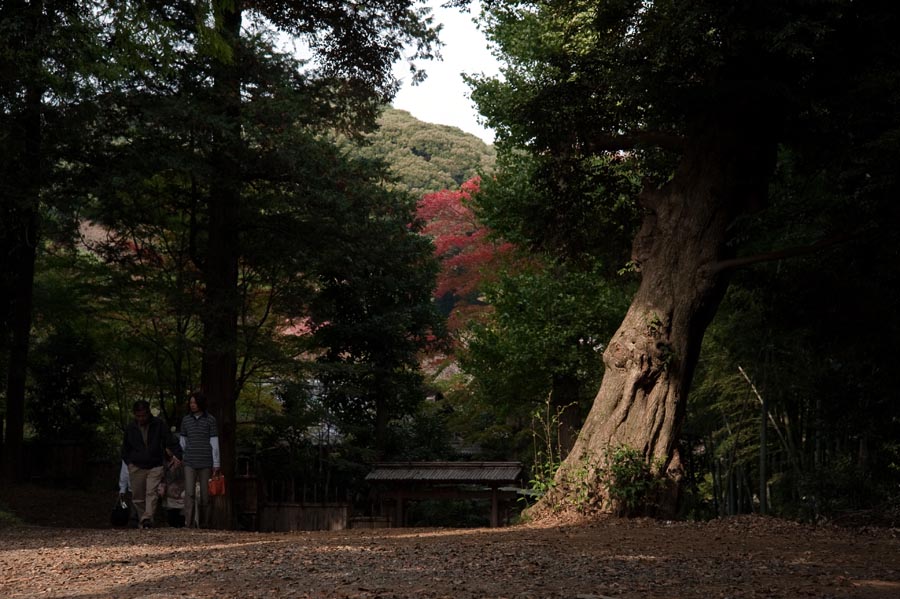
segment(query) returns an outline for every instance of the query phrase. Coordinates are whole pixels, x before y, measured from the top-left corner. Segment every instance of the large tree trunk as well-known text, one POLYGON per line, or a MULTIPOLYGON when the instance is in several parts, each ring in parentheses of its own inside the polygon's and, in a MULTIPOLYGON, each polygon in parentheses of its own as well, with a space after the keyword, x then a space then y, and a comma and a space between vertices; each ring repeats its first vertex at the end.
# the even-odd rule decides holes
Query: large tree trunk
POLYGON ((711 117, 691 136, 674 177, 660 189, 644 190, 640 200, 646 212, 642 226, 633 244, 633 260, 641 275, 641 284, 623 321, 604 352, 605 373, 601 386, 573 449, 557 473, 555 489, 535 507, 536 516, 546 509, 575 508, 581 510, 611 507, 602 467, 608 451, 623 445, 638 451, 657 474, 668 474, 671 485, 661 507, 663 511, 674 509, 682 468, 677 449, 678 437, 685 415, 685 406, 703 335, 727 288, 726 276, 716 267, 727 253, 728 228, 736 216, 764 199, 767 182, 774 163, 774 145, 760 136, 765 128, 745 111, 733 111, 736 120, 711 117), (586 501, 584 488, 591 489, 586 501))
MULTIPOLYGON (((220 104, 222 118, 213 149, 213 172, 208 209, 208 250, 204 266, 205 296, 203 351, 201 386, 208 398, 210 411, 217 420, 221 455, 221 467, 227 481, 233 481, 236 461, 237 331, 240 300, 238 289, 239 239, 238 231, 241 196, 241 134, 240 79, 238 62, 241 10, 237 1, 232 8, 224 8, 220 33, 233 53, 231 57, 220 57, 217 62, 214 93, 220 104)), ((213 505, 211 525, 217 528, 231 528, 234 521, 232 494, 217 497, 213 505)))

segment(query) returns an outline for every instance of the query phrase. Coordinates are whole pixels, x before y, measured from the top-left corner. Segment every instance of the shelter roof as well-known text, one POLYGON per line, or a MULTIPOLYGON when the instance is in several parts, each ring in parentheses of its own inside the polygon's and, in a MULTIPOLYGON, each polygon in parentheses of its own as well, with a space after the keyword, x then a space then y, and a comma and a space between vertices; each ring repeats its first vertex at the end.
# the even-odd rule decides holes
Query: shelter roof
POLYGON ((521 463, 517 462, 383 462, 374 464, 372 469, 365 479, 369 481, 402 481, 436 483, 489 484, 507 484, 517 482, 522 469, 521 463))

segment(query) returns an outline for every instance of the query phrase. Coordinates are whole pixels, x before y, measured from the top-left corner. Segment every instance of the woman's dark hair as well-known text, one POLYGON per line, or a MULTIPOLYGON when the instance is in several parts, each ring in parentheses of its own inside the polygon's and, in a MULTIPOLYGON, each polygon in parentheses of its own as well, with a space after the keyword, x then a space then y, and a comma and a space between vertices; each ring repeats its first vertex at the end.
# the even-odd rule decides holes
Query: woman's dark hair
POLYGON ((188 402, 189 404, 190 399, 194 399, 197 405, 204 413, 207 409, 207 400, 205 395, 200 391, 193 391, 189 397, 188 402))
POLYGON ((150 406, 148 401, 144 400, 138 400, 133 403, 132 411, 135 413, 139 411, 145 411, 150 412, 150 406))

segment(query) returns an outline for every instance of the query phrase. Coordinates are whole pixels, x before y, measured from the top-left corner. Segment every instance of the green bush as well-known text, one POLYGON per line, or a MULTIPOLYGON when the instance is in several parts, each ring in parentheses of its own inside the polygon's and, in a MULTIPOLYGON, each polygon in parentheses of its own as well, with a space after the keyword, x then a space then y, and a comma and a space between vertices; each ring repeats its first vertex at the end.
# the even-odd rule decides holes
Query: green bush
POLYGON ((604 472, 611 505, 618 515, 628 517, 653 514, 658 496, 665 486, 665 479, 655 473, 654 464, 646 460, 640 452, 633 448, 623 445, 607 450, 604 472))

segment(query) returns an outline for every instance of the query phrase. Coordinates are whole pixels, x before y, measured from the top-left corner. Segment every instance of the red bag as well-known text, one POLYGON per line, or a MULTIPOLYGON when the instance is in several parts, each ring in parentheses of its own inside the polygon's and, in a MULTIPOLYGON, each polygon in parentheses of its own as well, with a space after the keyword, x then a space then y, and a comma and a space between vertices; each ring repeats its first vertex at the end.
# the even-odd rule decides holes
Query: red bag
POLYGON ((208 482, 208 494, 211 496, 222 496, 226 494, 225 478, 224 475, 219 474, 211 477, 208 482))

